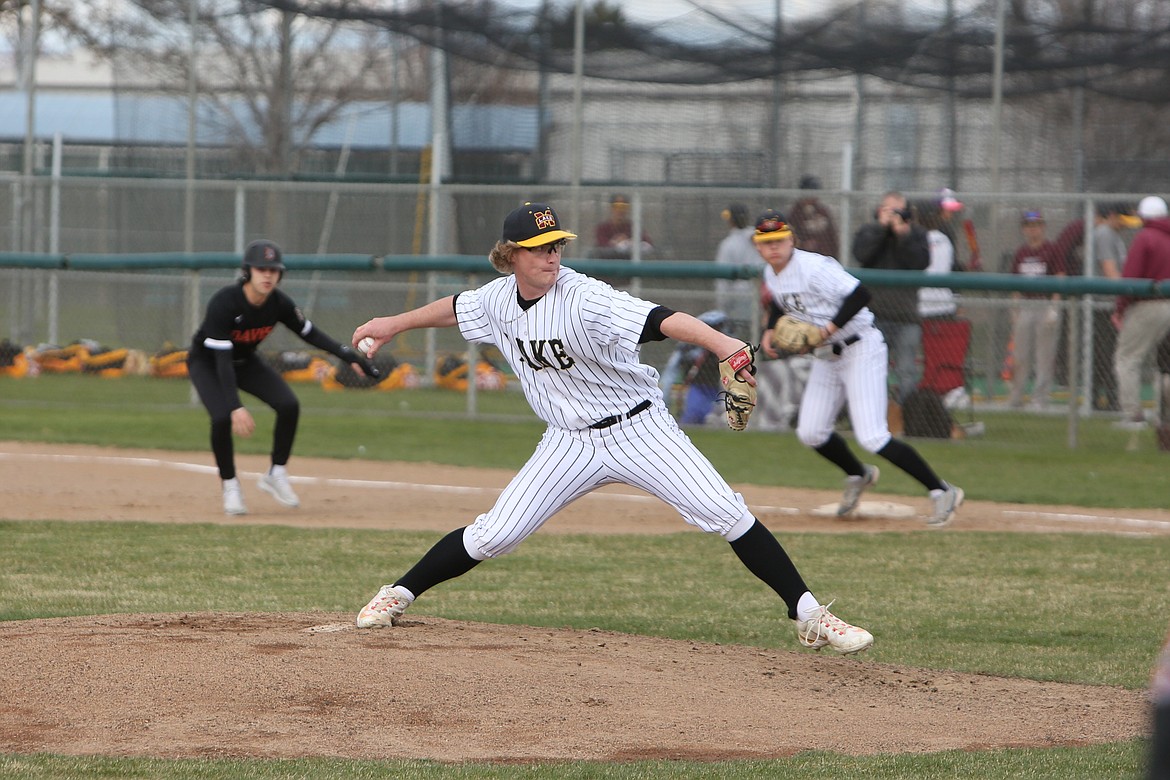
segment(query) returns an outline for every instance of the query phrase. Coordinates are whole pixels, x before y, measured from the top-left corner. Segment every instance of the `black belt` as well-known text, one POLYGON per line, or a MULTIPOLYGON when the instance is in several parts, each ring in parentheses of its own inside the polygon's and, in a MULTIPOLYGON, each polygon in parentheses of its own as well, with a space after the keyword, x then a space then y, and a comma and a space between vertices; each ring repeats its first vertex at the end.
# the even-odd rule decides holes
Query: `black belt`
POLYGON ((629 419, 646 410, 651 407, 651 400, 644 400, 624 414, 612 415, 590 425, 590 429, 605 429, 625 419, 629 419))
POLYGON ((848 337, 841 342, 832 344, 832 351, 834 355, 841 355, 843 352, 845 347, 849 346, 857 342, 861 339, 861 335, 855 335, 848 337))

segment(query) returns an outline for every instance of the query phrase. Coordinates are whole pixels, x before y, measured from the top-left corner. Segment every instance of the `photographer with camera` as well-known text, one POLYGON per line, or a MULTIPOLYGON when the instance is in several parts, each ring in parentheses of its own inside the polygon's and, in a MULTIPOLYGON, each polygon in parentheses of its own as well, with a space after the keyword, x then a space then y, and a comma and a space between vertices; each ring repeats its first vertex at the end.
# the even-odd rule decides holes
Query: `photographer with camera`
MULTIPOLYGON (((862 226, 853 237, 853 256, 861 267, 891 270, 924 271, 930 264, 930 253, 926 229, 915 222, 905 196, 898 192, 892 191, 885 194, 874 214, 874 221, 862 226)), ((919 380, 918 357, 922 341, 922 328, 918 308, 918 287, 887 287, 874 285, 872 289, 872 299, 868 305, 875 316, 875 325, 881 331, 889 349, 897 383, 896 402, 903 405, 916 388, 919 380)))

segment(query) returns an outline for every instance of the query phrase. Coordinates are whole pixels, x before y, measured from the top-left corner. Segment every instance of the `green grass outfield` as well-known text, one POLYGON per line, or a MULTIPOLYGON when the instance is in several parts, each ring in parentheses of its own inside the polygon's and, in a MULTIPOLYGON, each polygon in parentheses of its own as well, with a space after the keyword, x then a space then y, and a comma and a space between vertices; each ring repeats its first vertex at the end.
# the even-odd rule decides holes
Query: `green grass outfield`
MULTIPOLYGON (((817 592, 881 631, 870 660, 937 669, 1144 689, 1170 614, 1166 561, 1170 560, 1170 538, 1063 534, 938 533, 784 534, 784 542, 817 592)), ((236 525, 159 525, 131 523, 0 522, 0 620, 117 612, 353 610, 388 571, 404 569, 435 540, 435 534, 236 525), (373 561, 362 550, 390 550, 373 561)), ((710 536, 683 533, 660 536, 535 536, 514 554, 428 593, 424 614, 490 622, 606 629, 646 635, 771 647, 794 647, 789 626, 775 620, 775 600, 710 536), (704 582, 705 611, 694 610, 693 582, 704 582)), ((1147 746, 1139 741, 1096 746, 844 758, 814 751, 768 762, 501 765, 323 759, 293 761, 144 759, 0 755, 0 777, 271 778, 806 778, 810 775, 857 778, 1140 778, 1147 746)), ((460 415, 463 397, 439 391, 336 394, 298 385, 304 408, 296 455, 355 458, 360 443, 367 458, 516 468, 529 456, 542 429, 514 394, 480 395, 481 409, 523 422, 471 421, 460 415)), ((66 376, 0 381, 0 439, 192 450, 206 448, 206 416, 189 404, 186 382, 66 376)), ((963 485, 972 498, 1108 506, 1165 506, 1164 459, 1089 447, 1069 451, 1058 423, 1055 431, 1037 429, 1030 445, 981 440, 919 444, 939 470, 963 485)), ((836 488, 840 478, 787 435, 701 430, 691 436, 732 482, 836 488)), ((258 411, 259 433, 240 448, 257 454, 267 451, 271 416, 258 411)), ((883 490, 916 495, 911 482, 883 474, 883 490)), ((1116 432, 1104 429, 1086 435, 1116 442, 1116 432)))

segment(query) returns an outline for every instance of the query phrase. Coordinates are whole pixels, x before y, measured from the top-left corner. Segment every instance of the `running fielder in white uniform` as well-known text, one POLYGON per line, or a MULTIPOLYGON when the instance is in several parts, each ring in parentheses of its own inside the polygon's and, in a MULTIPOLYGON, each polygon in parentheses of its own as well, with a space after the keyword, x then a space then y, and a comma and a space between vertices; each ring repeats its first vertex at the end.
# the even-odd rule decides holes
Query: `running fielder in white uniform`
POLYGON ((780 354, 772 342, 772 329, 783 314, 818 327, 822 342, 814 351, 815 358, 801 401, 796 433, 799 440, 842 469, 847 476, 844 494, 837 513, 842 517, 854 511, 864 490, 878 481, 878 467, 861 463, 833 427, 846 401, 851 425, 859 445, 884 458, 924 485, 930 493, 933 510, 926 523, 932 527, 945 527, 964 498, 963 490, 942 481, 914 448, 890 435, 887 422, 887 346, 868 307, 869 291, 834 258, 797 249, 793 232, 780 213, 769 209, 759 217, 753 239, 766 264, 762 280, 770 297, 770 318, 762 343, 765 353, 774 358, 780 354))
MULTIPOLYGON (((665 405, 656 370, 640 361, 640 343, 669 337, 700 346, 720 356, 731 356, 748 346, 689 315, 647 302, 561 265, 562 247, 576 236, 562 228, 551 206, 528 203, 510 213, 504 221, 502 236, 489 255, 492 265, 504 275, 482 286, 397 315, 373 319, 354 330, 354 346, 369 336, 368 357, 401 333, 416 328, 457 326, 468 341, 496 345, 512 367, 533 410, 548 426, 533 456, 512 480, 490 510, 440 540, 403 576, 382 588, 358 614, 358 627, 392 626, 417 597, 435 585, 463 574, 485 560, 509 553, 564 506, 605 484, 622 483, 641 488, 673 506, 687 522, 726 539, 745 566, 784 599, 802 645, 816 649, 827 645, 844 654, 867 649, 874 639, 869 632, 841 621, 815 599, 784 549, 676 424, 665 405)), ((740 369, 738 376, 754 385, 747 366, 740 369)))

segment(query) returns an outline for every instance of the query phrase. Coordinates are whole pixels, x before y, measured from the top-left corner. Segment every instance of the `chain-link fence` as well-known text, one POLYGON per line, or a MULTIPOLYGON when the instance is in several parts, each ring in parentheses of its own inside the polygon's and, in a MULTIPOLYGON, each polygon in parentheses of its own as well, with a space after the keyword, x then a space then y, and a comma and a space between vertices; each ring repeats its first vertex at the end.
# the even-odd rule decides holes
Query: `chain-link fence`
MULTIPOLYGON (((896 272, 876 272, 854 266, 852 270, 873 290, 907 289, 913 310, 878 310, 878 319, 907 319, 918 325, 909 378, 892 359, 891 396, 905 402, 891 416, 891 426, 907 435, 944 437, 993 436, 1008 441, 1027 435, 1013 422, 1027 418, 1050 419, 1074 441, 1077 424, 1122 421, 1112 349, 1116 331, 1110 320, 1114 305, 1109 282, 1081 279, 1049 280, 1017 274, 951 273, 944 288, 926 275, 912 275, 928 286, 906 289, 896 272), (897 385, 905 380, 929 403, 900 396, 897 385), (936 297, 926 292, 947 291, 950 310, 939 312, 936 297), (931 415, 945 416, 945 427, 931 415)), ((234 279, 233 271, 158 268, 140 271, 89 271, 54 268, 0 268, 6 294, 0 302, 0 319, 8 342, 31 354, 81 341, 98 349, 138 350, 151 355, 185 349, 211 294, 234 279)), ((487 281, 494 275, 486 261, 471 256, 435 258, 449 270, 428 272, 421 257, 412 270, 394 271, 392 258, 385 259, 380 270, 299 270, 294 262, 281 285, 320 328, 342 340, 369 317, 404 310, 487 281)), ((762 310, 754 281, 717 298, 714 280, 728 269, 708 262, 598 261, 569 255, 564 263, 585 268, 601 262, 599 276, 657 303, 696 314, 718 308, 747 326, 746 338, 759 339, 762 310)), ((810 357, 766 362, 761 368, 761 405, 754 419, 757 430, 791 429, 810 357)), ((388 348, 397 360, 415 366, 421 384, 433 384, 438 366, 449 357, 467 357, 468 347, 455 329, 406 333, 388 348)), ((1140 371, 1139 404, 1151 419, 1162 420, 1164 376, 1170 374, 1170 351, 1164 348, 1150 355, 1140 371)), ((307 355, 305 344, 279 328, 263 346, 270 355, 307 355)), ((643 359, 663 371, 676 345, 653 342, 644 346, 643 359)), ((27 265, 54 257, 6 255, 8 265, 27 265)), ((479 239, 486 245, 494 240, 495 228, 484 228, 479 239)), ((155 256, 152 265, 167 266, 165 256, 155 256)), ((668 396, 678 399, 678 388, 665 387, 668 396)), ((721 425, 720 414, 709 415, 710 424, 721 425)), ((319 259, 325 269, 331 256, 319 259)))

